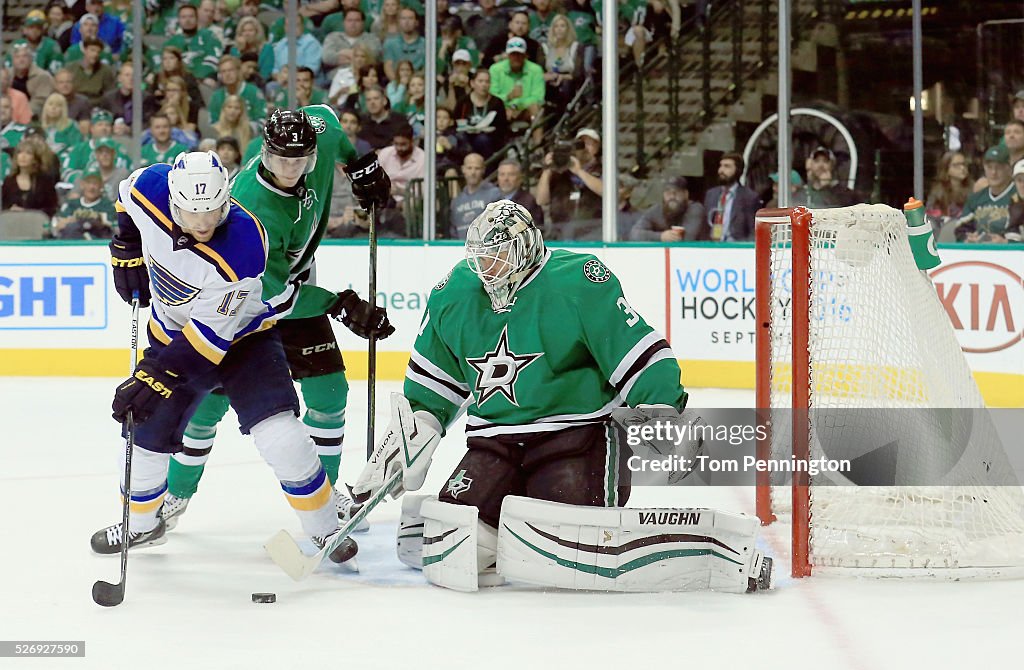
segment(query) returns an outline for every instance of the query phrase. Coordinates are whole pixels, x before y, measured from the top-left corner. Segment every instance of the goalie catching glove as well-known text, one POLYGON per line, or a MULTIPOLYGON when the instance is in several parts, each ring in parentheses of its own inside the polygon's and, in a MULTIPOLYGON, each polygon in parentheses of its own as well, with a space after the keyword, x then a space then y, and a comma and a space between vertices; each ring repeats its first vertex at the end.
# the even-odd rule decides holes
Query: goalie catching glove
POLYGON ((394 500, 406 491, 416 491, 422 486, 434 451, 441 438, 442 427, 433 415, 425 411, 412 412, 408 399, 399 392, 391 395, 392 416, 385 437, 375 450, 356 483, 350 488, 355 501, 361 503, 373 496, 398 469, 404 471, 401 482, 391 495, 394 500))
POLYGON ((327 313, 334 318, 340 321, 356 335, 365 339, 373 338, 379 340, 385 339, 394 333, 395 329, 390 323, 386 310, 382 307, 371 307, 368 301, 359 298, 355 291, 349 289, 339 293, 335 302, 328 308, 327 313))

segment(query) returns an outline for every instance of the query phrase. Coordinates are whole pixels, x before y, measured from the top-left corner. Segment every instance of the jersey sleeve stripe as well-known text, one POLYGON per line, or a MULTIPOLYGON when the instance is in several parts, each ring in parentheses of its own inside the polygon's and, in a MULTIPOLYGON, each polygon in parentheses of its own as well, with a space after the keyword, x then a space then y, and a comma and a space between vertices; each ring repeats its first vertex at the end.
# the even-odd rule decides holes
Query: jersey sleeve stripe
POLYGON ((197 352, 205 358, 218 366, 225 355, 225 351, 217 349, 213 344, 207 341, 197 329, 194 322, 190 321, 182 330, 183 335, 197 352))
POLYGON ((271 327, 276 323, 277 317, 276 313, 268 305, 268 310, 252 320, 242 329, 236 334, 235 341, 255 332, 260 332, 271 327))
POLYGON ((618 387, 622 380, 626 378, 631 369, 635 367, 639 359, 647 353, 651 346, 659 342, 664 342, 664 338, 659 333, 652 331, 645 336, 632 347, 628 353, 624 356, 610 376, 609 381, 613 386, 618 387))
POLYGON ((191 247, 194 251, 204 256, 213 263, 218 270, 219 274, 228 281, 233 283, 239 281, 238 275, 225 260, 222 256, 206 244, 199 243, 191 247))
POLYGON ((159 323, 154 314, 149 321, 149 329, 150 333, 155 340, 163 344, 167 345, 171 343, 172 339, 163 326, 159 323))
POLYGON ((115 203, 115 211, 119 213, 126 213, 127 211, 123 204, 121 202, 119 198, 115 203))
POLYGON ((173 223, 154 205, 134 186, 131 190, 131 197, 141 207, 146 210, 152 218, 162 224, 169 232, 173 230, 173 223))
POLYGON ((461 406, 462 403, 468 395, 462 396, 454 392, 448 387, 440 383, 431 377, 422 375, 414 371, 411 365, 406 374, 406 380, 411 381, 421 386, 437 395, 447 401, 457 406, 461 406))
POLYGON ((663 360, 675 360, 675 355, 665 342, 664 346, 655 351, 648 359, 641 369, 637 370, 635 374, 626 379, 618 390, 622 398, 627 398, 631 390, 637 381, 642 377, 643 373, 657 363, 663 360))
POLYGON ((469 385, 456 379, 414 349, 411 354, 410 365, 414 364, 419 367, 424 374, 428 374, 434 377, 440 382, 452 388, 453 391, 462 392, 464 396, 468 396, 469 390, 469 385))

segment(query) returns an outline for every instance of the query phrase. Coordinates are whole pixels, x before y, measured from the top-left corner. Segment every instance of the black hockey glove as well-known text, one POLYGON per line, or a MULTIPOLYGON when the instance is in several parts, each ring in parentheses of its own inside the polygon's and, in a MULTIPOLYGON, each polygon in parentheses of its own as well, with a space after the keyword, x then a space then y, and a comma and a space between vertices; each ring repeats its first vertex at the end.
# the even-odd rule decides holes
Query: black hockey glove
POLYGON ((112 405, 112 417, 123 424, 127 419, 128 412, 132 412, 134 423, 142 423, 150 418, 161 402, 171 399, 179 382, 178 376, 174 373, 157 366, 157 362, 144 359, 138 366, 132 376, 117 387, 112 405))
POLYGON ((360 298, 353 290, 349 289, 338 294, 337 299, 327 312, 334 318, 339 320, 356 335, 365 339, 372 337, 378 340, 386 339, 396 331, 390 323, 386 311, 383 307, 375 307, 371 309, 369 302, 360 298))
POLYGON ((121 299, 130 304, 133 292, 138 291, 140 307, 144 308, 149 306, 151 298, 148 273, 143 256, 141 242, 125 242, 115 236, 109 246, 111 258, 113 277, 116 290, 121 299))
POLYGON ((380 165, 375 151, 371 151, 355 160, 350 164, 346 166, 347 174, 351 182, 353 194, 362 209, 369 212, 372 204, 382 209, 386 206, 391 195, 391 180, 380 165))

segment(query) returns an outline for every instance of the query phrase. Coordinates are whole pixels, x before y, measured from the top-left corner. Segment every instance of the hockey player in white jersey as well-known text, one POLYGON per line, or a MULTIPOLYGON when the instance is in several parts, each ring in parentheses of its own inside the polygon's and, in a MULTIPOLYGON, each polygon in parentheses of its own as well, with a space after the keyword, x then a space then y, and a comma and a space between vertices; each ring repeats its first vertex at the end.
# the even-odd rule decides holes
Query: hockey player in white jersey
MULTIPOLYGON (((258 451, 274 471, 305 532, 320 546, 339 529, 333 492, 314 445, 297 416, 299 407, 279 335, 274 327, 274 310, 261 299, 261 277, 267 262, 266 232, 258 218, 231 199, 227 172, 214 152, 179 154, 172 165, 158 164, 135 171, 119 185, 118 212, 119 232, 110 245, 115 283, 119 295, 130 300, 133 292, 153 296, 148 331, 150 344, 132 376, 117 387, 112 405, 114 419, 125 424, 130 413, 135 424, 128 537, 129 548, 165 542, 165 523, 158 514, 167 489, 167 471, 170 455, 182 449, 182 433, 197 404, 212 388, 223 388, 238 416, 242 434, 252 434, 258 451), (130 271, 144 263, 148 270, 149 292, 136 285, 143 274, 130 271)), ((93 534, 91 548, 99 554, 119 554, 125 533, 119 522, 93 534)), ((352 557, 354 544, 343 544, 330 557, 337 562, 352 557)))

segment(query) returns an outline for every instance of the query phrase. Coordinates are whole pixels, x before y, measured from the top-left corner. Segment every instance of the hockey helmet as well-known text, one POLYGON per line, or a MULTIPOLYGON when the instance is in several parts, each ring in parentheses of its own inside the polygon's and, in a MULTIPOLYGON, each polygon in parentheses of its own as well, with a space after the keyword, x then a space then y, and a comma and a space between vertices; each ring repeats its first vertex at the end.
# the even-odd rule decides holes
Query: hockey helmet
POLYGON ((317 153, 317 135, 309 117, 304 110, 279 110, 273 112, 264 125, 261 159, 262 165, 284 183, 295 182, 304 174, 309 174, 315 168, 317 153))
POLYGON ((230 187, 228 173, 216 153, 208 152, 182 152, 177 155, 168 174, 168 185, 172 218, 179 227, 203 241, 211 236, 214 229, 226 220, 230 207, 230 187))
POLYGON ((532 270, 540 264, 546 254, 542 235, 526 208, 510 200, 501 200, 492 203, 474 220, 467 231, 466 250, 467 263, 483 284, 495 312, 509 311, 515 293, 532 270))

